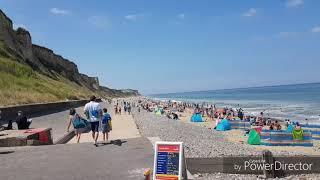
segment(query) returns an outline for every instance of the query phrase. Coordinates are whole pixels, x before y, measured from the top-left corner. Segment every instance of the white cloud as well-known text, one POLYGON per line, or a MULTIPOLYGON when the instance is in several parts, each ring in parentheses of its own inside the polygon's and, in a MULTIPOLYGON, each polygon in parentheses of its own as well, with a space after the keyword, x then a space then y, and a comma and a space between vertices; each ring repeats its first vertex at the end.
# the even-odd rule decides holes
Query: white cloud
POLYGON ((179 14, 177 17, 180 19, 185 19, 185 14, 179 14))
POLYGON ((249 17, 255 16, 257 14, 257 10, 254 8, 250 8, 247 12, 243 13, 242 16, 249 17))
POLYGON ((140 18, 144 16, 143 14, 131 14, 124 16, 125 19, 131 21, 135 21, 140 18))
POLYGON ((19 28, 20 27, 24 29, 27 29, 27 26, 23 24, 15 24, 14 22, 13 26, 13 30, 14 28, 15 30, 19 28))
POLYGON ((111 26, 111 24, 108 18, 103 16, 92 16, 88 18, 88 22, 94 26, 99 28, 103 28, 111 26))
POLYGON ((50 11, 52 14, 59 15, 65 15, 70 14, 70 11, 62 9, 55 8, 51 8, 50 11))
POLYGON ((280 33, 276 35, 276 37, 283 38, 295 37, 299 35, 299 32, 287 31, 285 32, 280 32, 280 33))
POLYGON ((304 1, 302 0, 287 0, 286 3, 286 7, 290 8, 291 7, 298 7, 303 5, 304 3, 304 1))
POLYGON ((316 33, 320 33, 320 26, 315 26, 317 27, 313 27, 311 30, 311 32, 316 33))

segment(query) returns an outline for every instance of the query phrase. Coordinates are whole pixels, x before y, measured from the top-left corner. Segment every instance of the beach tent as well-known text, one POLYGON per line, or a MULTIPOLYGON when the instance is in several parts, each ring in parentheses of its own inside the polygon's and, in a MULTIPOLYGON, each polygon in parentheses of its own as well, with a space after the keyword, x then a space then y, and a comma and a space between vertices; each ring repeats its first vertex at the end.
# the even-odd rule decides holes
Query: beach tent
POLYGON ((260 135, 259 134, 255 129, 251 129, 249 133, 248 144, 253 145, 260 145, 261 141, 260 135))
POLYGON ((286 131, 290 133, 292 133, 294 129, 294 126, 291 124, 289 124, 287 130, 286 131))
POLYGON ((201 114, 197 113, 196 114, 192 114, 194 115, 191 117, 191 122, 203 122, 201 114))
POLYGON ((218 131, 222 131, 231 130, 231 126, 230 122, 226 119, 224 119, 217 125, 216 130, 218 131))

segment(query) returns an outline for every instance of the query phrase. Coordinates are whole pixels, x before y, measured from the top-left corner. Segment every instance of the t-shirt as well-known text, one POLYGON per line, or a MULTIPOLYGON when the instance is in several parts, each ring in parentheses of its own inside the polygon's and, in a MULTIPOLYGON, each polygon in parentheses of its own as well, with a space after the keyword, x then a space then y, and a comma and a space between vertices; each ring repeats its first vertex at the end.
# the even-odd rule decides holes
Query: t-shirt
POLYGON ((110 114, 106 113, 103 115, 102 122, 102 124, 108 124, 108 123, 111 119, 111 118, 110 114))
POLYGON ((101 119, 100 114, 100 113, 102 110, 102 109, 99 103, 91 101, 92 102, 87 103, 84 108, 84 111, 87 112, 88 112, 89 117, 88 117, 90 122, 96 122, 100 120, 101 119))

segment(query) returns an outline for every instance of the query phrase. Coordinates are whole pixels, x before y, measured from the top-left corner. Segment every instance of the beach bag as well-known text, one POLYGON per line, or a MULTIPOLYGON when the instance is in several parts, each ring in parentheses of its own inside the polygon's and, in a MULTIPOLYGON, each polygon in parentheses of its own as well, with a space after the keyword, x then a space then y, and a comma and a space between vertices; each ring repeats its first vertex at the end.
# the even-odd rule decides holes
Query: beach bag
POLYGON ((299 130, 293 130, 292 132, 294 141, 295 140, 303 140, 303 130, 301 129, 299 130))
POLYGON ((75 129, 78 129, 87 127, 88 123, 87 121, 82 119, 77 115, 75 115, 75 117, 72 122, 75 129))
POLYGON ((249 133, 248 142, 248 144, 253 145, 260 145, 261 143, 261 139, 259 134, 255 129, 251 129, 249 133))
POLYGON ((112 129, 112 121, 110 120, 109 119, 108 124, 111 131, 112 129))

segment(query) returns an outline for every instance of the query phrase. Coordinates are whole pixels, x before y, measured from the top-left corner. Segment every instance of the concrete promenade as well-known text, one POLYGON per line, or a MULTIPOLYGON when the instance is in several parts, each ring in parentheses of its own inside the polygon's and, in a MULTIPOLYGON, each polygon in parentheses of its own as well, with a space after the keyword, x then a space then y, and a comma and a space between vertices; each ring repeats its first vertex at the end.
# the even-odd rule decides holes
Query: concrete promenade
POLYGON ((153 149, 151 143, 145 138, 132 138, 127 140, 122 140, 116 144, 101 145, 97 148, 91 143, 69 144, 32 147, 18 148, 8 148, 0 149, 0 180, 65 180, 69 179, 84 180, 90 179, 99 180, 143 180, 143 172, 145 168, 152 168, 153 164, 153 149))
MULTIPOLYGON (((83 134, 79 144, 75 143, 75 138, 71 140, 68 144, 41 146, 10 147, 6 148, 0 148, 0 179, 13 180, 40 180, 44 179, 49 180, 58 180, 75 179, 80 180, 93 179, 97 180, 101 179, 120 180, 136 180, 143 179, 143 173, 145 169, 153 167, 153 149, 152 145, 148 139, 141 137, 132 116, 127 114, 115 115, 111 105, 103 103, 101 105, 108 108, 113 119, 113 130, 110 134, 109 143, 105 144, 99 143, 99 147, 95 147, 90 133, 83 134)), ((67 126, 68 110, 35 118, 33 120, 32 128, 43 127, 52 127, 53 137, 55 141, 66 133, 67 126)), ((83 106, 77 109, 77 113, 83 114, 83 106)), ((100 133, 99 141, 102 141, 102 136, 100 133)))
MULTIPOLYGON (((111 140, 124 139, 136 138, 141 137, 135 123, 133 118, 132 115, 125 114, 119 115, 114 115, 113 111, 111 111, 112 109, 109 110, 112 112, 108 112, 111 114, 112 118, 112 123, 113 129, 109 134, 109 141, 111 140)), ((92 133, 90 132, 88 133, 83 133, 81 136, 80 143, 87 142, 93 142, 92 133)), ((100 133, 98 142, 103 140, 102 133, 100 133)), ((75 137, 68 143, 76 143, 76 137, 75 137)))

